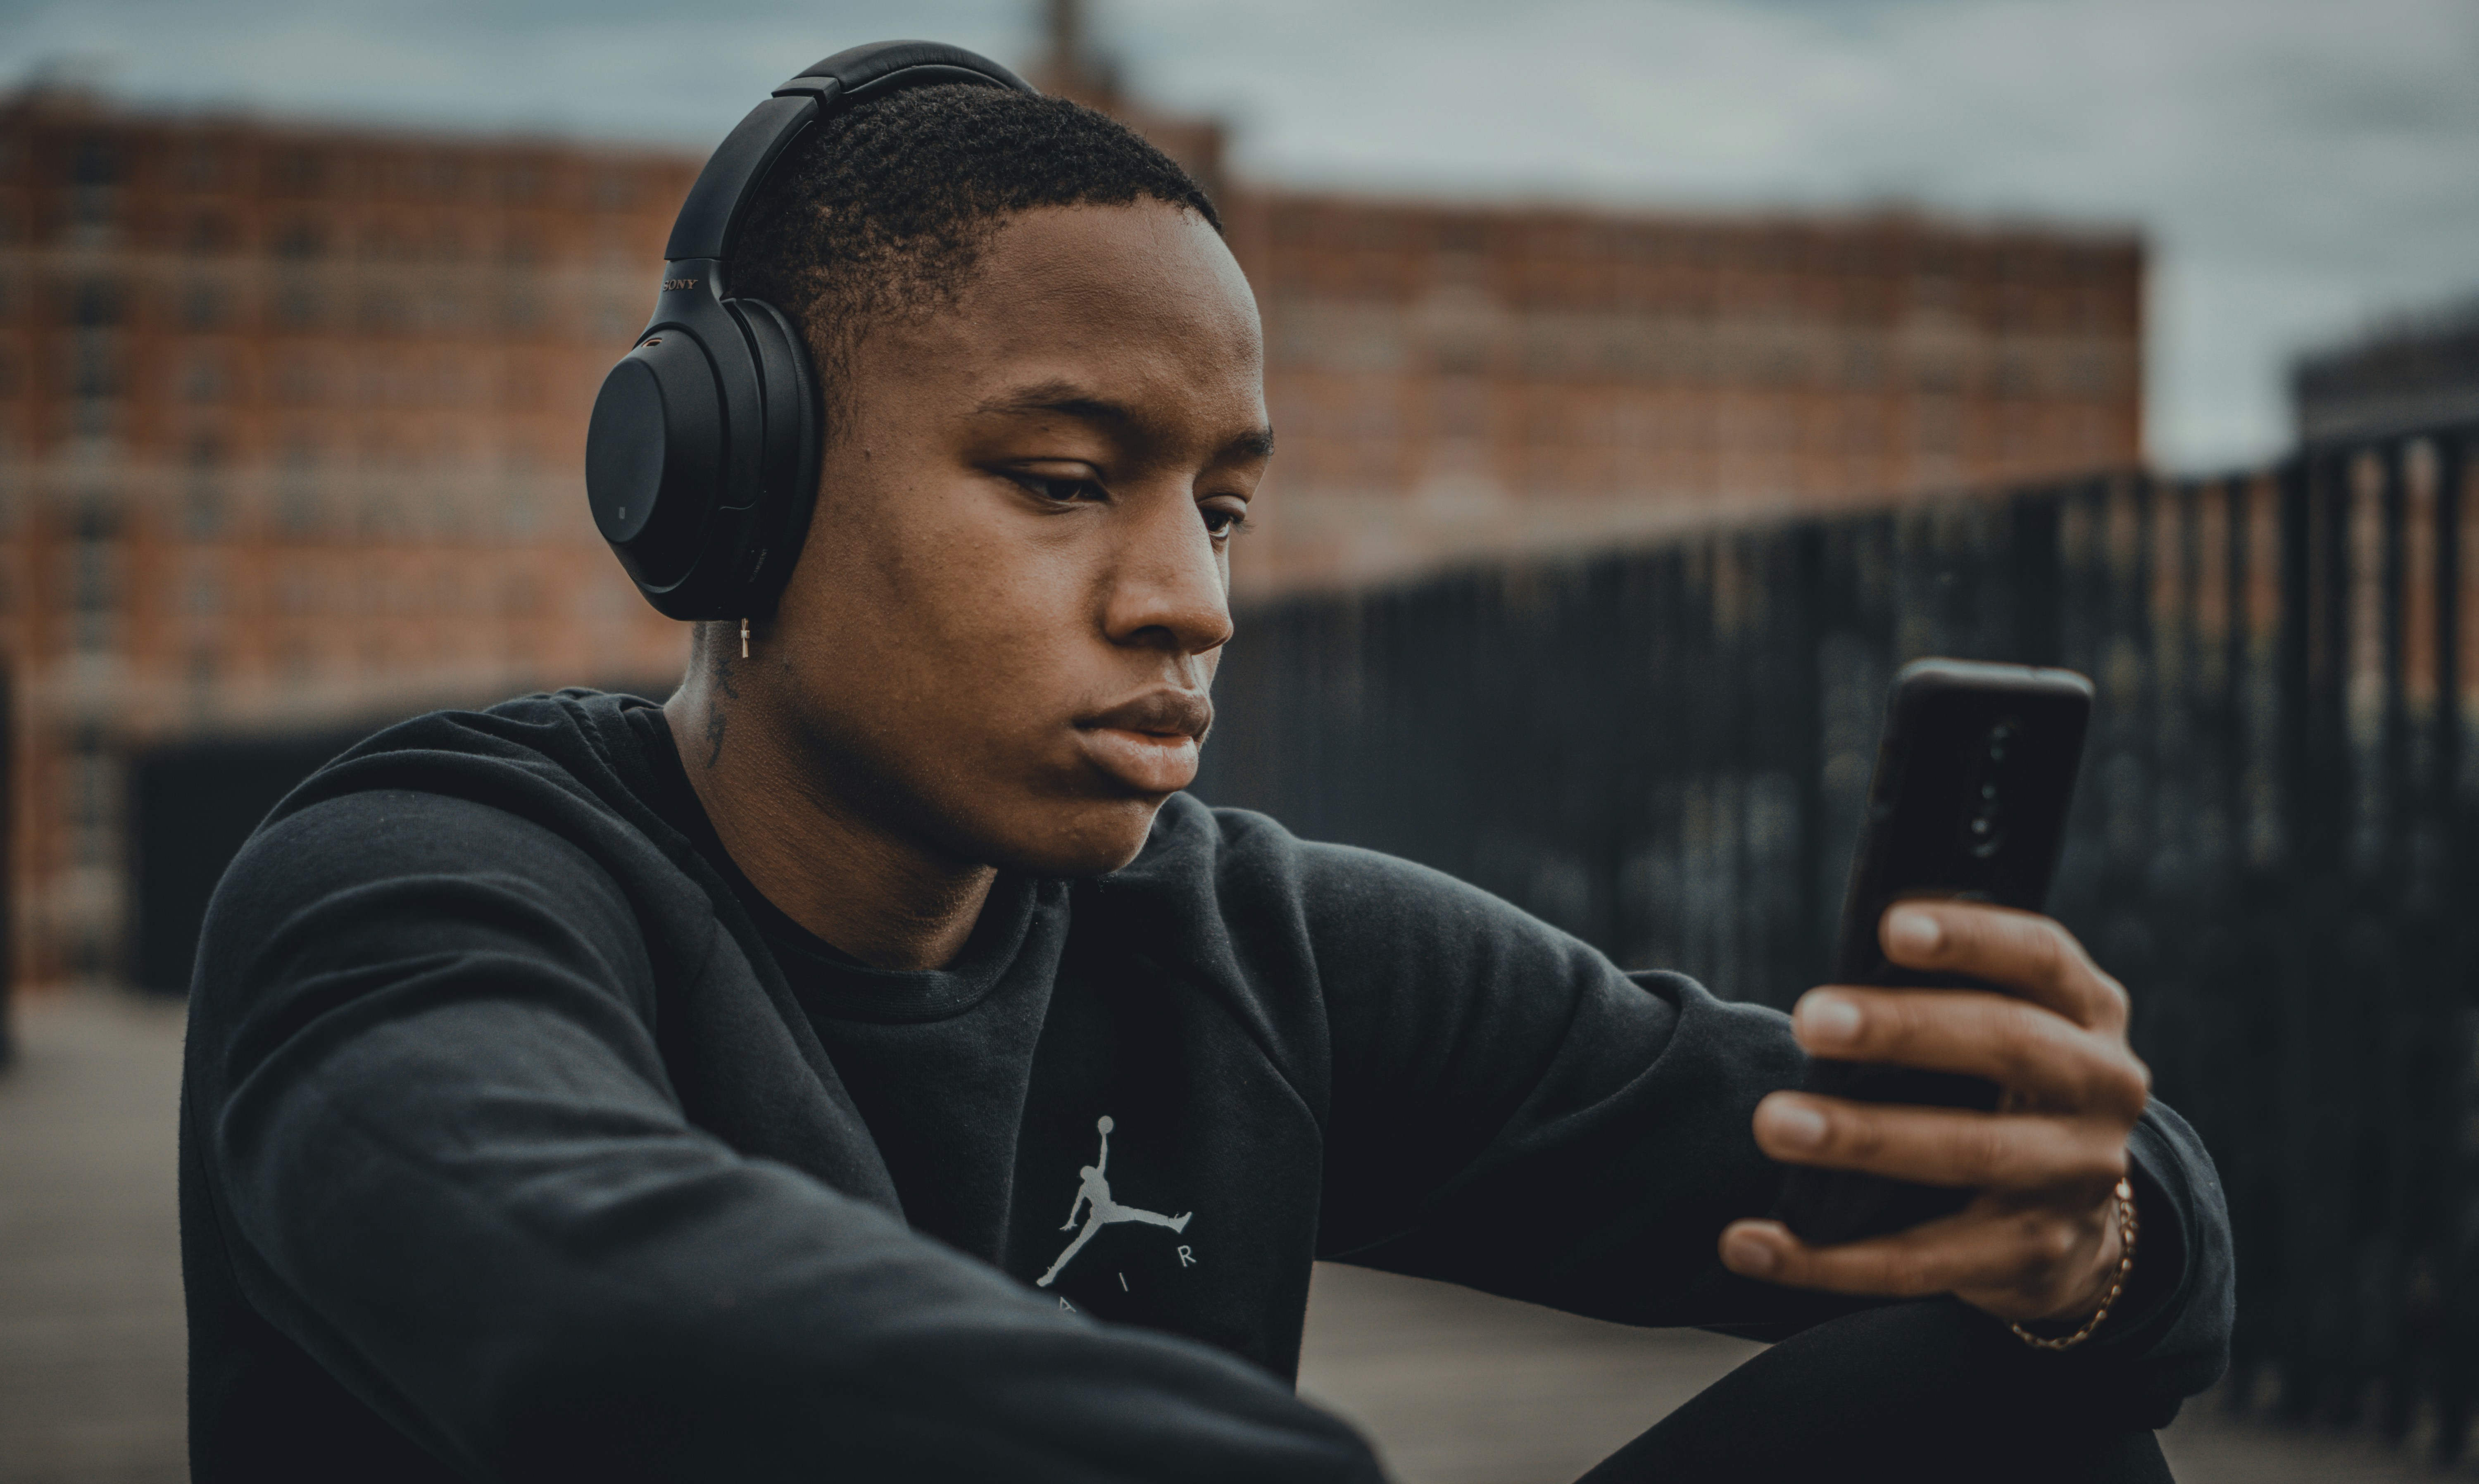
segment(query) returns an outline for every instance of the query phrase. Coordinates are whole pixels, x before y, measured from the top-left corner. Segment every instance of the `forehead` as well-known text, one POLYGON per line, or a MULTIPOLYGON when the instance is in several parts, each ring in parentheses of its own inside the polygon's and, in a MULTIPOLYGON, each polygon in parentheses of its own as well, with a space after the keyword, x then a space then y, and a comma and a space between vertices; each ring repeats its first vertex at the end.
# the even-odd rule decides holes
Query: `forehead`
POLYGON ((1262 341, 1253 293, 1219 235, 1196 214, 1165 204, 1146 201, 1136 205, 1042 208, 1012 217, 996 230, 950 306, 881 337, 880 366, 922 394, 932 381, 958 399, 979 402, 1009 387, 1033 381, 1074 381, 1132 401, 1212 404, 1215 415, 1262 422, 1262 341))

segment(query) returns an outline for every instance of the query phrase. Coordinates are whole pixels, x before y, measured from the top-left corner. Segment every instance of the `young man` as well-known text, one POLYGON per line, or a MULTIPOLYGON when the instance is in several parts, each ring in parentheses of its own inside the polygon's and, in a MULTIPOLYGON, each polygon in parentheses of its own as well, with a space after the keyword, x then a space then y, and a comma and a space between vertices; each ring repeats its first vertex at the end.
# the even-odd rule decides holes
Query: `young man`
POLYGON ((1270 456, 1255 305, 1206 200, 1176 166, 1117 124, 1070 104, 983 87, 902 90, 838 114, 774 168, 731 263, 734 290, 787 312, 819 367, 829 432, 813 521, 772 618, 702 627, 686 681, 665 704, 578 691, 408 722, 356 748, 285 802, 233 865, 210 914, 196 976, 184 1113, 184 1237, 192 1328, 193 1476, 215 1481, 570 1478, 1376 1481, 1367 1446, 1291 1393, 1311 1265, 1319 1256, 1444 1279, 1610 1319, 1789 1337, 1596 1471, 1595 1478, 1779 1478, 1876 1463, 1916 1477, 2166 1478, 2149 1432, 2220 1370, 2230 1315, 2227 1226, 2209 1162, 2126 1047, 2124 994, 2052 923, 1961 905, 1903 910, 1884 927, 1896 961, 2000 983, 2016 995, 1825 989, 1793 1021, 1664 974, 1624 975, 1589 948, 1451 879, 1188 799, 1229 618, 1226 550, 1270 456), (1780 1161, 1865 1169, 1980 1190, 1964 1214, 1897 1236, 1818 1251, 1768 1220, 1780 1161), (2004 1114, 1862 1107, 1798 1095, 1802 1050, 1988 1074, 2012 1093, 2004 1114), (2125 1174, 2143 1218, 2130 1284, 2115 1186, 2125 1174), (2070 1336, 2108 1309, 2083 1341, 2052 1354, 2016 1335, 2070 1336))

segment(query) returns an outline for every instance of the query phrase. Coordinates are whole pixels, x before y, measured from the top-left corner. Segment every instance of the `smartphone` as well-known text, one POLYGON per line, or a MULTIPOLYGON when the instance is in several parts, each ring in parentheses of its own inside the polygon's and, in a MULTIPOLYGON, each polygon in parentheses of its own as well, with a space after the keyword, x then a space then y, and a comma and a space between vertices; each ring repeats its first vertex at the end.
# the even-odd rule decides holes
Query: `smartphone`
MULTIPOLYGON (((1896 675, 1837 935, 1832 983, 1979 987, 1962 979, 1897 968, 1886 961, 1878 940, 1879 920, 1892 903, 1916 897, 1965 900, 2042 911, 2057 866, 2093 701, 2092 682, 2074 671, 1931 658, 1913 661, 1896 675)), ((1855 1172, 1793 1165, 1775 1214, 1806 1242, 1823 1245, 1902 1229, 1961 1208, 1972 1191, 1921 1186, 1855 1172)), ((1812 1059, 1802 1089, 1830 1096, 1888 1103, 1994 1109, 2000 1089, 1984 1079, 1915 1069, 1812 1059)))

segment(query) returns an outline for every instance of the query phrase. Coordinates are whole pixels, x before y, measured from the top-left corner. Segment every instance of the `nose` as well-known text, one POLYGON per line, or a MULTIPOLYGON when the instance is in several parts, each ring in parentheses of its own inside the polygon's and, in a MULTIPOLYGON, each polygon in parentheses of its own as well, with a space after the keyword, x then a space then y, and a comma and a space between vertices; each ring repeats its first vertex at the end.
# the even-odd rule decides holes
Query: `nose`
POLYGON ((1127 504, 1129 513, 1107 582, 1102 622, 1109 638, 1120 645, 1156 647, 1181 656, 1200 655, 1220 648, 1233 634, 1225 572, 1219 550, 1190 496, 1185 490, 1169 490, 1127 504))

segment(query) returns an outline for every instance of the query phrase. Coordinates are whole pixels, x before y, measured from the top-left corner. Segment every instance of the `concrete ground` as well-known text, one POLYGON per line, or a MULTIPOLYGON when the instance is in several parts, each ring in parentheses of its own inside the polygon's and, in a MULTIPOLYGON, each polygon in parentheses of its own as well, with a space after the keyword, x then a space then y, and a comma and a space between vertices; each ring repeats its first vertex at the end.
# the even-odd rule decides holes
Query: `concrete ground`
MULTIPOLYGON (((0 1484, 171 1484, 184 1479, 183 1345, 174 1203, 174 1113, 182 1023, 178 1008, 100 991, 38 997, 17 1007, 21 1060, 0 1078, 0 1484)), ((1571 1479, 1756 1348, 1744 1343, 1692 1333, 1633 1331, 1414 1280, 1328 1266, 1317 1272, 1303 1365, 1302 1392, 1356 1421, 1380 1443, 1400 1484, 1558 1484, 1571 1479)), ((2238 1424, 2198 1404, 2163 1439, 2184 1484, 2375 1484, 2438 1478, 2437 1470, 2362 1440, 2238 1424)))

